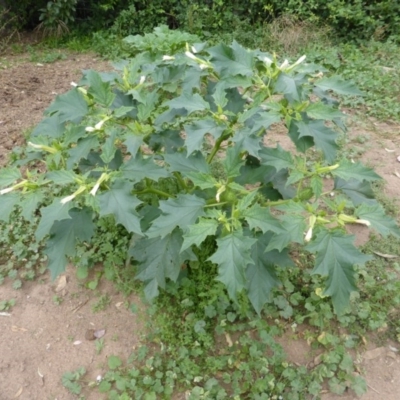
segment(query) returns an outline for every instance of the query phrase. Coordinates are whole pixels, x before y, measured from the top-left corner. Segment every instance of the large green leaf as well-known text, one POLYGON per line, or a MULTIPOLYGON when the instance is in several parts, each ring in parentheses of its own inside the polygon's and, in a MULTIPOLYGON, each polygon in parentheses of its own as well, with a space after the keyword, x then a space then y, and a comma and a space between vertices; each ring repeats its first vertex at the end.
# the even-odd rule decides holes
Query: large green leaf
POLYGON ((20 193, 18 192, 11 192, 0 196, 0 221, 8 222, 9 220, 10 215, 16 205, 19 204, 20 200, 20 193))
POLYGON ((189 226, 189 230, 183 235, 184 239, 182 246, 181 251, 183 251, 190 247, 190 246, 195 245, 199 247, 204 240, 205 240, 207 236, 214 236, 218 227, 218 222, 214 219, 202 218, 201 217, 197 223, 189 226))
POLYGON ((126 181, 117 180, 109 190, 99 195, 100 213, 101 216, 111 214, 115 217, 116 222, 121 224, 130 232, 141 234, 140 221, 140 217, 136 211, 136 207, 142 203, 139 199, 131 194, 132 188, 132 184, 126 181))
POLYGON ((297 102, 301 100, 301 92, 299 87, 296 81, 293 77, 288 75, 284 73, 281 73, 278 78, 276 84, 274 88, 275 92, 282 93, 286 95, 285 97, 293 101, 297 101, 297 102))
POLYGON ((144 143, 143 138, 143 136, 136 134, 131 133, 129 134, 128 134, 124 142, 124 144, 131 155, 133 157, 135 157, 137 153, 140 148, 144 143))
POLYGON ((59 119, 60 123, 68 121, 79 123, 82 119, 88 112, 88 106, 82 94, 76 89, 73 89, 68 92, 62 95, 58 95, 52 104, 47 108, 45 112, 47 115, 51 115, 55 114, 59 115, 59 119))
POLYGON ((89 70, 85 72, 85 76, 89 84, 88 94, 92 95, 95 101, 96 102, 105 107, 110 107, 114 101, 116 96, 112 91, 111 86, 109 82, 104 82, 101 77, 99 73, 93 70, 89 70))
POLYGON ((76 146, 69 150, 69 157, 67 161, 67 168, 72 170, 76 163, 78 163, 82 158, 86 158, 91 151, 97 148, 99 144, 97 136, 89 136, 83 138, 77 142, 76 146))
POLYGON ((322 150, 328 162, 334 161, 338 148, 336 141, 338 134, 333 130, 325 126, 323 121, 317 120, 319 121, 298 121, 297 126, 299 133, 299 138, 306 136, 310 136, 314 139, 315 145, 318 149, 322 150))
POLYGON ((190 225, 196 222, 197 218, 204 215, 204 207, 206 203, 205 199, 200 198, 195 195, 185 194, 181 194, 176 198, 171 198, 164 201, 160 201, 160 209, 162 210, 162 214, 155 220, 150 228, 145 234, 149 237, 163 237, 170 233, 178 226, 184 230, 190 225))
POLYGON ((290 122, 289 131, 289 136, 295 145, 297 150, 304 153, 310 148, 315 145, 315 143, 313 137, 309 136, 302 136, 298 127, 298 121, 293 120, 290 122))
POLYGON ((362 204, 355 210, 355 214, 361 219, 366 220, 370 222, 371 226, 384 236, 391 234, 397 237, 400 237, 400 229, 396 223, 394 219, 386 215, 384 210, 381 205, 377 204, 372 205, 362 204))
POLYGON ((282 117, 279 111, 273 110, 260 110, 253 116, 252 116, 246 120, 245 124, 251 129, 251 133, 259 133, 260 130, 266 131, 272 124, 280 122, 282 117))
POLYGON ((217 240, 218 250, 208 259, 212 262, 218 265, 218 269, 219 273, 218 280, 226 285, 229 295, 233 300, 237 300, 237 293, 247 288, 247 281, 245 271, 247 265, 252 263, 250 252, 251 247, 256 241, 256 239, 246 236, 245 237, 241 231, 235 231, 217 240))
POLYGON ((94 233, 94 225, 92 221, 92 212, 89 208, 79 209, 76 208, 69 211, 69 219, 60 220, 55 222, 50 231, 51 236, 46 245, 45 252, 48 257, 48 267, 51 273, 52 279, 55 279, 58 275, 64 271, 67 263, 67 256, 73 256, 76 252, 76 247, 79 240, 84 241, 89 241, 94 233))
POLYGON ((59 113, 43 119, 34 129, 31 134, 31 136, 45 136, 53 138, 58 138, 62 136, 64 132, 65 128, 65 123, 61 122, 59 113))
POLYGON ((134 157, 130 158, 121 168, 121 170, 125 178, 135 182, 137 182, 145 178, 151 179, 158 182, 158 179, 168 177, 169 175, 168 171, 164 168, 161 167, 154 162, 154 158, 151 156, 145 158, 139 153, 134 157))
POLYGON ((204 119, 184 126, 185 131, 187 136, 185 142, 187 149, 187 154, 189 155, 197 150, 202 150, 204 135, 208 133, 212 135, 215 139, 219 138, 226 128, 226 126, 218 124, 215 120, 211 119, 204 119))
POLYGON ((171 109, 183 109, 187 110, 188 114, 190 114, 196 111, 202 111, 210 108, 210 106, 198 93, 190 94, 185 92, 178 97, 171 100, 166 103, 171 109))
POLYGON ((65 185, 70 184, 76 182, 76 180, 80 177, 76 173, 71 170, 58 170, 54 171, 51 171, 46 174, 46 178, 52 180, 55 184, 60 185, 65 185))
POLYGON ((276 148, 270 148, 266 147, 259 151, 259 155, 263 163, 261 164, 274 167, 278 171, 287 168, 294 168, 294 164, 291 153, 285 150, 278 144, 276 148))
POLYGON ((258 157, 258 154, 261 148, 263 148, 263 144, 260 137, 259 137, 254 134, 252 134, 249 128, 244 127, 236 131, 234 136, 232 137, 232 141, 236 143, 239 147, 242 152, 246 152, 254 157, 258 157))
POLYGON ((182 234, 179 229, 175 229, 174 231, 163 238, 142 238, 137 241, 135 241, 129 252, 139 264, 139 269, 137 277, 146 284, 145 289, 146 298, 150 300, 157 296, 159 287, 165 288, 167 278, 176 281, 178 277, 183 265, 186 260, 194 260, 195 257, 191 251, 187 250, 181 253, 181 248, 183 241, 182 234))
POLYGON ((374 198, 374 194, 370 184, 368 181, 363 181, 361 182, 355 179, 350 179, 347 181, 336 177, 334 181, 334 190, 340 190, 349 197, 355 206, 363 203, 374 204, 377 202, 374 198))
POLYGON ((16 181, 22 178, 21 174, 18 168, 14 167, 5 167, 7 168, 2 168, 0 171, 0 188, 2 188, 11 185, 16 181))
POLYGON ((190 172, 185 175, 192 181, 195 186, 197 186, 202 189, 206 189, 216 187, 218 184, 218 182, 212 175, 204 173, 196 172, 190 172))
POLYGON ((360 163, 353 163, 347 160, 340 161, 339 167, 331 171, 332 175, 337 176, 342 179, 346 181, 353 179, 360 181, 366 180, 367 181, 373 181, 383 179, 371 168, 366 167, 360 163))
POLYGON ((306 247, 306 250, 316 254, 316 262, 312 274, 318 274, 327 278, 324 294, 332 297, 332 301, 336 312, 340 314, 345 311, 346 307, 348 306, 351 292, 358 290, 355 283, 355 274, 354 265, 362 265, 372 257, 362 254, 353 244, 354 236, 350 235, 346 235, 338 231, 331 231, 323 230, 317 234, 313 242, 306 247))
POLYGON ((316 86, 324 90, 330 90, 334 91, 339 94, 346 95, 363 95, 363 93, 351 82, 343 80, 340 76, 333 76, 328 78, 323 78, 315 82, 315 87, 316 86))
POLYGON ((241 158, 241 144, 239 143, 234 146, 230 147, 226 152, 226 157, 223 161, 224 170, 228 178, 232 178, 236 177, 240 175, 240 169, 245 163, 241 158))
POLYGON ((269 208, 263 207, 258 204, 256 204, 242 211, 242 215, 245 219, 249 225, 250 229, 255 229, 259 228, 265 233, 269 231, 274 232, 278 234, 287 232, 282 226, 280 221, 274 217, 272 215, 269 208))
POLYGON ((39 241, 45 237, 50 231, 52 227, 55 222, 70 218, 69 212, 72 206, 71 202, 64 204, 61 203, 62 198, 55 198, 52 203, 48 206, 41 208, 41 218, 35 233, 35 238, 39 241))
POLYGON ((165 161, 169 164, 170 171, 175 172, 179 172, 184 175, 191 172, 198 172, 206 174, 210 174, 210 169, 207 163, 205 158, 200 151, 193 153, 188 157, 186 152, 171 154, 166 154, 164 157, 165 161))
POLYGON ((115 154, 117 150, 116 143, 116 139, 118 138, 119 134, 120 133, 118 129, 112 129, 109 135, 104 143, 102 147, 101 156, 100 156, 102 160, 105 164, 109 164, 114 158, 115 154))
POLYGON ((211 54, 214 65, 217 72, 224 76, 241 75, 249 76, 253 74, 254 57, 254 53, 244 48, 234 41, 232 45, 228 46, 224 44, 220 44, 207 50, 211 54))
POLYGON ((29 191, 22 196, 19 205, 21 209, 21 215, 27 220, 34 223, 34 217, 39 205, 44 201, 45 195, 42 191, 38 189, 38 190, 29 191))
POLYGON ((341 111, 323 103, 324 102, 318 101, 320 102, 315 102, 310 104, 304 111, 306 112, 308 116, 315 119, 328 120, 332 120, 336 118, 342 118, 344 115, 341 111))
POLYGON ((276 274, 276 266, 282 267, 282 268, 294 266, 293 262, 288 255, 288 251, 284 250, 281 252, 274 250, 266 252, 265 250, 267 247, 272 236, 270 232, 257 237, 257 242, 251 247, 251 254, 252 262, 247 267, 246 272, 248 283, 248 296, 256 312, 260 315, 264 305, 270 298, 270 293, 272 289, 280 283, 280 282, 276 274))

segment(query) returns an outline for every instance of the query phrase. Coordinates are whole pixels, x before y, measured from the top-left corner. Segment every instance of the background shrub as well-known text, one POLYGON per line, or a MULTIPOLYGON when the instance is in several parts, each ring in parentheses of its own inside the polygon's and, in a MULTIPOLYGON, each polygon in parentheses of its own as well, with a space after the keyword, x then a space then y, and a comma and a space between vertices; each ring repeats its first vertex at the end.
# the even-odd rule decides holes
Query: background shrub
MULTIPOLYGON (((96 30, 112 29, 113 33, 123 36, 130 34, 139 34, 152 31, 154 27, 163 24, 173 28, 180 28, 202 36, 230 32, 244 24, 256 28, 285 14, 293 14, 301 20, 308 20, 331 26, 339 36, 345 36, 351 39, 381 39, 391 36, 400 38, 400 3, 389 0, 376 1, 370 0, 312 0, 305 2, 301 0, 250 0, 245 2, 238 0, 155 0, 150 2, 145 0, 78 0, 76 5, 75 20, 75 27, 87 33, 96 30)), ((48 3, 46 0, 3 0, 0 5, 8 10, 10 14, 18 16, 18 27, 22 29, 31 29, 39 24, 40 10, 46 7, 48 3)), ((62 3, 62 0, 53 0, 53 3, 62 3)))

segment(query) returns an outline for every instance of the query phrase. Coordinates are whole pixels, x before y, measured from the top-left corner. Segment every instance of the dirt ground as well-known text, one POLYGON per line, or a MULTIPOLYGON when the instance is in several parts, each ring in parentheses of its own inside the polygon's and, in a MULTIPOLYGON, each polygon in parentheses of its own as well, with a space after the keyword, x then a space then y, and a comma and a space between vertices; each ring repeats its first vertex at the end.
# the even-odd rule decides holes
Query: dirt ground
MULTIPOLYGON (((82 366, 88 371, 87 377, 92 382, 105 371, 109 355, 118 355, 125 360, 139 342, 143 331, 144 320, 127 309, 126 303, 136 303, 140 309, 140 300, 136 298, 125 299, 106 281, 102 281, 97 292, 89 291, 77 281, 73 267, 70 267, 62 277, 53 283, 46 274, 40 282, 24 283, 20 290, 12 290, 10 281, 0 286, 0 300, 16 299, 16 305, 7 313, 0 314, 0 400, 18 399, 23 400, 71 400, 76 398, 62 386, 61 377, 65 371, 72 371, 82 366), (105 330, 104 347, 99 355, 92 336, 93 330, 105 330), (101 297, 108 294, 111 304, 102 311, 94 313, 93 308, 101 297)), ((70 89, 70 81, 79 81, 82 69, 110 70, 110 65, 90 54, 65 53, 67 59, 51 63, 29 62, 29 56, 8 56, 0 59, 0 166, 6 164, 9 151, 24 141, 23 133, 41 120, 43 111, 57 95, 70 89)), ((392 123, 383 123, 366 120, 358 121, 352 118, 350 137, 357 141, 363 141, 364 152, 361 159, 368 165, 373 165, 377 171, 387 182, 384 192, 394 199, 400 199, 400 180, 396 173, 396 168, 400 173, 400 165, 396 158, 400 155, 400 126, 392 123)), ((369 390, 361 400, 398 400, 400 396, 400 350, 400 343, 389 343, 381 348, 369 342, 366 352, 356 358, 365 374, 369 390)), ((281 342, 291 361, 306 366, 310 361, 310 349, 306 342, 282 338, 281 342)), ((340 398, 327 393, 322 396, 324 400, 344 399, 348 400, 357 398, 355 394, 348 393, 340 398)), ((366 240, 368 230, 361 227, 356 232, 359 243, 366 240)), ((84 393, 87 399, 102 399, 101 395, 97 393, 84 393)))

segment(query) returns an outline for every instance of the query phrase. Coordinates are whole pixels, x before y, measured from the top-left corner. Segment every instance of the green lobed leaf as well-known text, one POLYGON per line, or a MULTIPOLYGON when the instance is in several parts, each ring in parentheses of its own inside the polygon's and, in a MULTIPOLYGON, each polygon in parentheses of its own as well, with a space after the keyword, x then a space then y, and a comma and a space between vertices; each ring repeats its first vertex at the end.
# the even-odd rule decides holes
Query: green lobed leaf
POLYGON ((171 100, 166 103, 171 109, 183 109, 187 110, 188 114, 190 114, 196 111, 201 111, 209 109, 210 105, 197 93, 191 94, 184 92, 178 97, 171 100))
POLYGON ((210 174, 210 169, 203 154, 199 151, 193 153, 189 156, 187 156, 186 152, 170 154, 165 154, 164 159, 169 165, 169 170, 173 172, 179 172, 184 175, 188 173, 194 172, 198 172, 206 174, 210 174))
POLYGON ((35 213, 38 209, 38 205, 42 203, 45 198, 45 194, 38 189, 36 190, 30 191, 21 196, 21 200, 19 204, 21 211, 21 215, 28 221, 33 222, 34 220, 35 213))
POLYGON ((359 181, 354 179, 350 179, 347 181, 336 177, 334 180, 334 190, 340 190, 349 197, 354 205, 356 206, 363 203, 372 204, 376 204, 376 200, 374 198, 374 194, 370 184, 368 181, 359 181))
POLYGON ((48 206, 44 207, 40 209, 41 214, 41 218, 35 233, 35 238, 39 241, 49 234, 51 229, 55 222, 71 218, 69 212, 72 207, 71 201, 65 204, 61 203, 62 198, 55 198, 52 203, 48 206))
POLYGON ((146 233, 147 237, 164 237, 173 231, 178 226, 184 230, 190 225, 194 224, 198 217, 204 216, 204 207, 207 201, 195 195, 187 194, 181 194, 176 197, 164 201, 160 201, 160 205, 159 207, 162 211, 162 213, 153 223, 146 233))
POLYGON ((293 159, 291 153, 285 150, 278 144, 276 148, 270 148, 266 147, 259 151, 259 155, 263 163, 261 164, 274 167, 278 171, 287 168, 294 168, 294 164, 293 159))
POLYGON ((215 219, 203 218, 199 218, 199 221, 195 224, 189 226, 188 231, 183 235, 184 241, 182 245, 181 252, 185 250, 193 245, 200 246, 202 242, 206 239, 207 236, 214 236, 218 227, 218 223, 215 219))
POLYGON ((280 221, 274 217, 272 215, 269 208, 260 206, 259 204, 256 204, 242 211, 241 216, 245 218, 245 219, 249 225, 250 229, 255 229, 259 228, 265 233, 269 231, 274 232, 278 234, 287 232, 282 226, 280 221))
POLYGON ((232 178, 236 177, 240 175, 240 169, 245 163, 241 158, 241 147, 240 143, 234 146, 230 147, 226 152, 226 158, 222 161, 227 177, 232 178))
POLYGON ((132 184, 126 181, 118 180, 112 186, 109 190, 103 193, 98 196, 100 207, 100 216, 111 214, 115 217, 116 222, 124 226, 128 232, 132 232, 138 234, 142 234, 140 224, 140 217, 136 211, 136 207, 142 203, 137 197, 131 194, 132 188, 132 184))
POLYGON ((294 144, 295 144, 297 150, 304 153, 310 148, 315 145, 315 142, 312 136, 302 136, 299 129, 298 125, 298 121, 293 120, 290 122, 289 131, 289 136, 294 144))
POLYGON ((204 173, 194 172, 190 172, 185 175, 192 181, 195 186, 197 186, 202 189, 206 189, 216 187, 218 184, 218 182, 212 175, 204 173))
POLYGON ((216 140, 220 137, 226 128, 225 125, 218 124, 215 120, 211 119, 202 119, 194 122, 189 125, 184 125, 184 129, 186 133, 185 145, 186 145, 188 155, 192 154, 195 150, 202 150, 202 146, 205 134, 211 134, 216 140))
POLYGON ((301 90, 296 81, 293 77, 288 75, 284 73, 281 73, 278 78, 276 84, 274 88, 275 92, 285 94, 287 98, 293 101, 297 101, 297 102, 301 100, 301 90))
POLYGON ((150 300, 157 296, 159 287, 165 288, 166 280, 168 278, 175 282, 178 279, 182 266, 186 260, 195 260, 194 254, 188 250, 181 252, 183 240, 181 230, 175 229, 172 233, 168 234, 163 238, 142 238, 137 241, 135 241, 129 252, 139 264, 139 270, 137 278, 145 283, 145 292, 146 298, 150 300))
POLYGON ((87 89, 88 94, 92 95, 96 103, 98 103, 105 107, 110 107, 115 100, 116 96, 112 91, 111 86, 109 82, 104 82, 101 77, 99 73, 93 70, 85 71, 85 78, 87 79, 89 86, 88 91, 87 89))
POLYGON ((257 157, 260 150, 264 147, 260 137, 256 136, 255 134, 251 134, 251 130, 248 128, 241 128, 236 131, 234 136, 232 137, 232 141, 237 144, 241 152, 246 152, 252 156, 257 157))
POLYGON ((55 171, 51 171, 47 173, 46 174, 46 178, 52 180, 55 184, 60 185, 65 185, 70 184, 76 182, 77 178, 79 178, 79 175, 78 175, 74 172, 70 170, 57 170, 55 171))
POLYGON ((46 115, 58 115, 60 123, 70 121, 75 123, 79 123, 82 119, 88 112, 88 106, 82 94, 75 88, 62 95, 58 95, 52 104, 45 111, 46 115))
POLYGON ((248 297, 259 316, 263 307, 270 298, 270 291, 281 283, 277 276, 276 271, 276 266, 283 268, 295 266, 293 262, 290 258, 286 249, 281 252, 274 250, 265 252, 273 233, 267 233, 258 237, 256 242, 251 249, 251 254, 252 262, 247 266, 246 273, 248 284, 248 297))
POLYGON ((22 178, 21 174, 18 168, 14 167, 8 167, 0 169, 0 188, 6 187, 13 184, 13 183, 22 178))
POLYGON ((310 182, 310 186, 312 189, 315 197, 317 198, 322 194, 323 188, 323 181, 321 177, 317 175, 315 175, 311 177, 310 182))
POLYGON ((235 41, 234 41, 232 45, 228 46, 224 44, 220 44, 207 50, 211 54, 213 63, 217 72, 223 76, 242 75, 248 76, 253 74, 254 58, 254 53, 244 48, 235 41))
POLYGON ((362 265, 371 259, 371 257, 363 254, 353 245, 354 236, 350 235, 346 235, 338 231, 332 231, 322 230, 316 236, 313 242, 306 246, 306 250, 316 254, 316 262, 312 274, 318 274, 327 278, 324 294, 332 297, 334 308, 337 314, 343 313, 349 304, 351 292, 356 291, 355 272, 354 265, 362 265))
POLYGON ((343 80, 340 76, 334 76, 330 77, 326 77, 321 79, 314 83, 314 85, 326 91, 329 90, 335 91, 336 93, 344 95, 354 95, 358 96, 363 94, 352 82, 343 80))
POLYGON ((149 119, 156 108, 156 104, 159 98, 157 91, 149 92, 146 91, 142 97, 141 102, 142 103, 138 105, 138 112, 137 117, 140 122, 144 122, 148 120, 149 119))
POLYGON ((139 152, 136 156, 131 158, 126 162, 123 165, 120 169, 122 172, 124 177, 132 181, 137 182, 145 178, 151 179, 158 182, 158 179, 168 177, 169 175, 168 171, 164 168, 161 167, 154 162, 154 157, 151 156, 144 158, 139 152))
POLYGON ((292 171, 291 171, 286 182, 287 187, 288 186, 293 184, 299 181, 305 177, 304 173, 299 170, 295 169, 292 171))
POLYGON ((320 102, 315 102, 310 104, 304 111, 305 112, 306 112, 308 116, 315 119, 328 120, 332 120, 336 118, 342 118, 344 115, 341 111, 323 103, 324 102, 318 101, 320 102))
POLYGON ((220 81, 215 85, 215 89, 213 94, 212 97, 213 98, 216 105, 222 109, 228 104, 228 100, 226 96, 226 87, 224 82, 220 81))
POLYGON ((367 181, 373 181, 383 179, 371 168, 366 167, 360 163, 354 163, 348 160, 344 160, 340 162, 339 167, 331 171, 332 175, 339 177, 346 181, 353 179, 360 181, 366 180, 367 181))
POLYGON ((260 130, 266 131, 272 124, 277 123, 281 121, 282 117, 279 111, 273 110, 259 110, 255 115, 250 118, 246 119, 246 124, 250 129, 252 133, 256 133, 258 134, 260 130))
POLYGON ((250 192, 249 193, 239 200, 236 206, 237 210, 243 214, 253 203, 256 199, 258 194, 258 190, 254 190, 250 192))
POLYGON ((94 225, 92 219, 92 211, 88 208, 80 209, 74 208, 69 211, 69 219, 57 220, 51 228, 50 233, 51 237, 47 242, 44 252, 48 257, 48 270, 49 268, 53 280, 64 271, 67 263, 67 256, 73 256, 76 252, 76 247, 79 240, 84 241, 90 240, 94 232, 94 225))
POLYGON ((217 243, 218 249, 208 260, 218 265, 218 269, 219 275, 217 279, 226 285, 229 295, 233 300, 237 301, 237 293, 241 292, 243 289, 247 289, 247 281, 245 272, 247 265, 253 262, 251 258, 250 250, 256 239, 246 236, 245 237, 241 231, 235 231, 221 238, 217 239, 217 243))
POLYGON ((130 133, 126 138, 124 142, 124 144, 131 155, 132 157, 136 156, 138 151, 140 148, 144 143, 142 135, 130 133))
POLYGON ((91 151, 99 146, 99 142, 97 136, 89 136, 83 138, 77 142, 76 146, 69 150, 69 157, 67 161, 67 169, 73 169, 76 163, 78 163, 82 158, 86 158, 91 151))
POLYGON ((0 196, 0 221, 9 222, 9 218, 11 213, 16 205, 19 204, 20 200, 21 197, 19 192, 11 192, 0 196))
POLYGON ((325 126, 323 121, 317 120, 319 121, 297 121, 297 126, 299 133, 299 138, 302 138, 304 136, 311 136, 315 142, 315 146, 323 152, 328 162, 332 162, 336 158, 336 154, 339 147, 336 142, 338 134, 333 130, 325 126))
POLYGON ((135 110, 135 107, 131 106, 120 106, 122 107, 114 108, 113 110, 113 114, 115 118, 121 118, 126 116, 134 110, 135 110))
POLYGON ((55 139, 60 138, 63 134, 65 130, 65 123, 61 122, 59 113, 48 117, 44 118, 34 129, 31 134, 32 137, 39 136, 45 136, 50 137, 55 139))
POLYGON ((377 204, 372 205, 368 205, 364 203, 359 206, 355 211, 355 213, 359 219, 361 219, 369 221, 372 227, 385 237, 390 234, 399 238, 400 236, 400 229, 396 223, 394 219, 386 215, 384 210, 381 205, 377 204))
POLYGON ((116 140, 120 132, 116 129, 112 129, 110 133, 102 147, 101 156, 102 161, 106 164, 110 163, 114 158, 117 148, 115 145, 116 140))

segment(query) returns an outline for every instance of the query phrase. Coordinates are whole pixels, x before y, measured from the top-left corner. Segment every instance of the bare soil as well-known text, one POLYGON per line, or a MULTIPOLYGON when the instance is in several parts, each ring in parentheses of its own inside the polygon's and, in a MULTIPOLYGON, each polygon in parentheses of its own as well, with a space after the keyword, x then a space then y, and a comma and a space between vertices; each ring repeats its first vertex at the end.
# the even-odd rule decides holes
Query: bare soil
MULTIPOLYGON (((23 400, 48 399, 67 400, 76 398, 62 386, 61 377, 65 371, 72 371, 82 366, 88 371, 88 379, 93 381, 106 370, 107 356, 118 355, 125 360, 140 340, 144 321, 127 309, 126 305, 133 302, 141 307, 140 299, 133 297, 124 299, 109 282, 102 281, 97 291, 90 291, 77 281, 73 267, 69 267, 64 275, 53 283, 46 273, 39 282, 24 283, 20 290, 13 290, 9 281, 0 287, 0 300, 16 299, 16 305, 9 311, 10 315, 0 315, 0 400, 18 399, 23 400), (105 328, 104 347, 100 353, 96 350, 95 341, 90 340, 90 331, 105 328), (110 299, 110 305, 98 313, 92 311, 99 298, 107 294, 110 299), (54 296, 62 301, 57 305, 54 296)), ((111 70, 110 65, 91 54, 66 53, 66 60, 45 64, 29 61, 29 55, 3 57, 0 61, 0 166, 6 165, 8 155, 13 147, 25 143, 24 132, 31 128, 41 120, 43 111, 57 95, 70 89, 70 82, 80 80, 82 70, 91 68, 101 71, 111 70)), ((396 173, 400 171, 400 165, 396 158, 400 155, 400 125, 364 120, 360 122, 351 117, 350 137, 357 141, 364 137, 362 161, 368 165, 374 166, 379 174, 386 180, 385 194, 397 201, 400 197, 400 180, 396 173)), ((398 400, 400 396, 400 354, 393 349, 400 349, 400 343, 388 343, 379 347, 369 342, 364 353, 355 355, 361 372, 366 376, 369 392, 361 397, 362 400, 398 400)), ((291 361, 301 365, 309 365, 316 360, 305 340, 293 339, 289 335, 280 339, 291 361)), ((368 230, 358 226, 354 231, 358 244, 368 240, 368 230)), ((342 398, 327 393, 322 396, 324 400, 344 399, 348 400, 357 398, 354 393, 346 393, 342 398)), ((102 399, 101 395, 96 392, 86 392, 86 399, 102 399)), ((273 140, 285 142, 285 138, 278 135, 273 140)))

